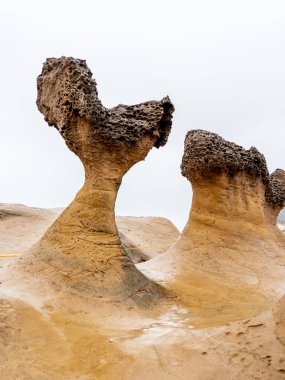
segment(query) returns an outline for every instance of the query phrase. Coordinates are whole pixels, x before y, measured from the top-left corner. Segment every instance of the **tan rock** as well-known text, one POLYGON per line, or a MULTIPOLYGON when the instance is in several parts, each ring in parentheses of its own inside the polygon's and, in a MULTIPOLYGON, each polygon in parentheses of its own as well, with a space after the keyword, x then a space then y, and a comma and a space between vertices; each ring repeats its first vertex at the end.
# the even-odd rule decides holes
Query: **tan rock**
MULTIPOLYGON (((2 204, 0 206, 0 254, 23 254, 36 243, 39 241, 46 231, 59 216, 63 212, 63 208, 51 209, 38 208, 15 204, 2 204)), ((141 217, 117 216, 116 221, 123 246, 127 254, 135 263, 148 260, 162 253, 171 247, 176 241, 180 235, 179 231, 168 219, 160 217, 141 217)), ((8 258, 3 258, 0 266, 9 262, 8 258)))
POLYGON ((230 315, 235 308, 235 316, 252 305, 252 311, 266 306, 265 297, 269 296, 268 303, 285 293, 285 237, 277 227, 276 219, 279 212, 284 205, 285 197, 285 172, 279 169, 269 176, 264 156, 254 148, 247 150, 233 143, 229 143, 216 134, 199 130, 195 130, 188 133, 185 140, 185 150, 181 167, 183 175, 191 182, 193 190, 193 200, 188 223, 174 247, 153 260, 137 265, 145 274, 174 290, 194 305, 199 305, 206 308, 215 310, 218 305, 227 310, 230 315))
POLYGON ((161 254, 174 245, 180 235, 178 230, 168 219, 160 217, 122 217, 118 216, 116 220, 120 234, 121 239, 127 253, 135 264, 136 263, 146 261, 155 257, 161 254))
MULTIPOLYGON (((123 255, 118 240, 116 228, 108 196, 115 197, 115 189, 111 186, 105 197, 103 196, 111 178, 119 179, 110 168, 118 169, 109 156, 108 147, 101 152, 111 165, 103 169, 108 175, 107 180, 98 167, 95 176, 86 161, 86 183, 72 204, 48 231, 44 238, 25 258, 9 268, 8 281, 1 270, 0 303, 0 366, 2 379, 58 379, 143 380, 156 379, 173 380, 178 378, 191 380, 234 379, 247 380, 251 379, 274 380, 284 379, 284 297, 279 299, 284 289, 284 237, 276 227, 276 216, 283 205, 283 171, 278 171, 269 177, 263 156, 254 148, 247 151, 208 132, 193 131, 187 136, 182 171, 193 184, 194 196, 190 219, 179 241, 168 252, 138 266, 179 294, 181 298, 170 298, 149 308, 133 307, 139 300, 129 292, 131 286, 136 291, 147 280, 140 277, 126 257, 128 274, 134 274, 124 289, 121 284, 123 270, 116 260, 123 255), (118 287, 118 297, 109 289, 102 291, 102 285, 118 287), (112 257, 106 256, 98 243, 111 250, 112 257), (114 259, 114 270, 104 261, 104 257, 114 259), (272 314, 272 306, 277 297, 279 301, 274 308, 275 323, 272 314), (101 282, 94 269, 102 268, 101 282), (89 213, 90 207, 101 212, 100 218, 95 212, 89 213), (106 210, 100 208, 104 198, 106 210), (102 261, 98 261, 97 253, 101 255, 102 261), (103 183, 103 189, 97 187, 99 183, 103 183)), ((148 283, 154 298, 162 294, 152 283, 148 283)), ((80 134, 74 145, 87 142, 80 134)), ((6 211, 6 221, 17 217, 6 211)), ((134 158, 133 149, 140 147, 139 142, 132 147, 130 156, 134 158)), ((69 133, 63 122, 61 133, 69 133)), ((119 143, 113 146, 120 157, 119 143)), ((101 150, 103 140, 96 140, 101 150)), ((66 136, 71 147, 72 136, 66 136)), ((54 115, 47 109, 49 117, 54 115)))
MULTIPOLYGON (((159 297, 162 289, 140 273, 123 250, 115 221, 114 209, 117 193, 124 174, 134 165, 145 158, 153 146, 158 148, 166 143, 171 127, 171 121, 174 108, 168 97, 158 101, 151 101, 132 106, 119 105, 111 109, 105 108, 99 99, 95 82, 92 78, 92 74, 83 60, 63 57, 59 59, 47 59, 37 82, 38 93, 37 104, 49 125, 54 126, 60 133, 69 149, 79 157, 85 169, 85 183, 72 202, 48 230, 41 240, 23 260, 22 264, 31 273, 37 272, 42 276, 52 270, 54 274, 53 282, 60 288, 63 282, 76 292, 88 289, 95 296, 119 300, 124 298, 132 299, 139 303, 159 297)), ((45 280, 50 281, 50 273, 45 280)))

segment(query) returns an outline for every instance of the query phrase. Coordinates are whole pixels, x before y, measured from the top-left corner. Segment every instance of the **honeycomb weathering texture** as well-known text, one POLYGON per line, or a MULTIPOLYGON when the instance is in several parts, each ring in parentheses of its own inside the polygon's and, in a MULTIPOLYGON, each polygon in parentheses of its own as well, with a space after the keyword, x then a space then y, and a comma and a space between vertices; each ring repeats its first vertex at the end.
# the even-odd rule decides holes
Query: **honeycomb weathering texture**
POLYGON ((277 207, 282 208, 285 206, 285 171, 281 169, 277 169, 270 175, 269 180, 269 184, 267 188, 266 194, 266 198, 268 202, 277 207))
POLYGON ((187 133, 185 140, 184 154, 181 167, 182 173, 185 177, 190 178, 198 172, 199 174, 206 173, 204 174, 223 172, 233 175, 241 171, 245 171, 249 174, 255 176, 260 176, 266 181, 268 177, 268 172, 266 162, 264 157, 257 149, 253 147, 248 150, 236 144, 225 140, 217 134, 202 130, 192 130, 187 133))
POLYGON ((239 173, 244 172, 255 178, 260 177, 266 186, 265 192, 267 201, 274 206, 280 207, 284 207, 285 201, 285 172, 280 169, 269 175, 265 158, 254 146, 247 150, 232 142, 228 142, 217 134, 202 130, 192 130, 187 133, 185 141, 184 153, 181 166, 182 175, 191 180, 201 176, 210 177, 214 176, 220 173, 225 173, 232 177, 239 173))
MULTIPOLYGON (((71 57, 63 57, 58 59, 54 58, 48 58, 44 64, 42 72, 37 81, 38 94, 37 103, 40 112, 44 114, 46 120, 50 126, 54 126, 58 129, 65 139, 69 138, 70 130, 77 117, 84 118, 93 125, 94 131, 107 139, 111 138, 115 140, 131 142, 138 142, 144 134, 157 137, 154 146, 158 148, 166 143, 172 124, 171 120, 174 107, 168 96, 159 101, 150 101, 135 105, 130 106, 120 105, 110 109, 104 107, 99 99, 95 81, 90 70, 87 66, 85 60, 75 59, 71 57)), ((76 141, 72 141, 73 148, 76 152, 76 141)))

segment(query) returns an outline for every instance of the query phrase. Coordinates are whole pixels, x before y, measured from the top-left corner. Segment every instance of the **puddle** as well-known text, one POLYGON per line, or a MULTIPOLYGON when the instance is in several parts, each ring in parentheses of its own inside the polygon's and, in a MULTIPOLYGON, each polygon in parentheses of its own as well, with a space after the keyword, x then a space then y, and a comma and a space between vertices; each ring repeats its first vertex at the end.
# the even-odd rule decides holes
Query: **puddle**
POLYGON ((190 316, 190 312, 186 309, 180 308, 176 306, 172 306, 170 311, 161 315, 156 321, 145 327, 141 331, 141 335, 140 337, 144 339, 144 343, 152 343, 157 338, 162 337, 176 330, 182 330, 186 331, 195 327, 190 323, 194 318, 190 316))
MULTIPOLYGON (((139 346, 160 345, 167 345, 179 343, 196 335, 205 334, 205 330, 207 329, 206 335, 216 331, 231 322, 254 316, 258 314, 268 307, 267 303, 255 303, 231 302, 228 298, 228 302, 224 299, 219 299, 212 297, 211 302, 207 296, 207 303, 201 298, 202 302, 192 306, 185 305, 185 303, 179 303, 168 306, 161 309, 161 313, 155 318, 149 319, 142 318, 135 321, 134 323, 128 320, 122 321, 124 323, 116 330, 105 330, 104 333, 109 337, 109 341, 119 344, 122 349, 129 353, 137 350, 139 346)), ((233 301, 238 301, 235 297, 233 301)))
POLYGON ((162 344, 171 338, 171 343, 175 343, 176 339, 173 337, 179 335, 184 335, 196 327, 192 323, 193 318, 190 311, 175 305, 172 305, 167 312, 163 313, 156 318, 150 320, 142 319, 137 322, 135 327, 131 328, 124 328, 116 330, 109 330, 104 332, 109 336, 109 342, 117 343, 123 347, 130 345, 152 345, 157 343, 162 344))

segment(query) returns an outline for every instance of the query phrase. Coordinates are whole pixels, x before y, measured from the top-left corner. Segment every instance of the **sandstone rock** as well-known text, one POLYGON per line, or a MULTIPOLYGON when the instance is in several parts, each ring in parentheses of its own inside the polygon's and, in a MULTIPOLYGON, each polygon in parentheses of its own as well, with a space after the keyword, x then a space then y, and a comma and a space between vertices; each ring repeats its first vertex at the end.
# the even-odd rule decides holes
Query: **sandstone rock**
POLYGON ((168 219, 160 217, 120 217, 119 215, 116 219, 122 242, 128 254, 134 263, 147 261, 161 254, 174 245, 180 235, 178 230, 168 219))
POLYGON ((189 131, 185 140, 185 150, 181 166, 182 174, 192 183, 193 195, 192 206, 189 218, 180 238, 173 248, 153 260, 139 265, 140 269, 149 276, 161 282, 193 302, 208 308, 220 304, 227 308, 251 304, 253 308, 266 304, 265 297, 269 296, 270 302, 283 294, 285 290, 284 271, 285 259, 285 238, 277 226, 277 216, 285 203, 285 172, 280 169, 269 175, 264 156, 255 148, 246 149, 225 140, 216 134, 200 130, 189 131))
MULTIPOLYGON (((51 209, 38 208, 15 204, 6 204, 0 203, 0 250, 2 254, 11 254, 18 253, 23 254, 42 238, 45 232, 64 210, 63 208, 51 209)), ((176 241, 180 235, 179 231, 168 219, 160 217, 142 217, 116 216, 116 222, 122 244, 127 254, 134 263, 145 261, 158 255, 170 248, 176 241)), ((9 259, 3 259, 0 265, 8 264, 9 259)))
POLYGON ((151 101, 132 106, 119 105, 111 109, 105 108, 99 100, 95 81, 84 60, 63 57, 59 59, 51 58, 46 61, 37 82, 38 93, 37 106, 44 115, 48 124, 55 127, 64 139, 68 148, 80 158, 85 170, 85 183, 72 202, 49 229, 41 240, 25 258, 26 267, 30 272, 38 271, 43 276, 51 270, 55 273, 53 281, 60 287, 62 282, 67 282, 69 287, 75 292, 88 291, 95 296, 119 300, 127 298, 132 299, 139 303, 160 297, 161 289, 137 270, 123 249, 118 234, 114 212, 115 201, 123 176, 132 166, 146 157, 150 149, 154 146, 158 148, 166 143, 171 127, 171 121, 174 108, 169 98, 166 97, 160 101, 151 101), (40 270, 41 265, 45 271, 40 270))

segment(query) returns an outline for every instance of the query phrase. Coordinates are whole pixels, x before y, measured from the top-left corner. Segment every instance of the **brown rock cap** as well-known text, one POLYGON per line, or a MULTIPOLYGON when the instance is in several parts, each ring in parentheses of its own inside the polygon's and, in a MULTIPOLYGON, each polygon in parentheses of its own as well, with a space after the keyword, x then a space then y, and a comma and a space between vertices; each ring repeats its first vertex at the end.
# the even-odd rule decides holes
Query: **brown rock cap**
POLYGON ((254 146, 247 150, 232 142, 227 141, 215 133, 203 130, 197 129, 188 132, 185 139, 184 152, 181 167, 182 175, 191 180, 197 177, 209 177, 223 173, 225 173, 232 177, 241 172, 245 172, 254 178, 260 177, 266 186, 266 200, 273 206, 284 207, 285 203, 285 172, 280 169, 269 175, 266 161, 264 155, 259 152, 254 146))
POLYGON ((285 171, 281 169, 276 169, 269 177, 269 181, 266 193, 266 198, 268 202, 275 206, 282 208, 285 206, 285 171))
POLYGON ((268 176, 268 172, 265 158, 256 148, 252 147, 248 150, 234 143, 225 140, 217 134, 202 130, 191 130, 186 134, 184 153, 181 166, 182 175, 188 178, 190 178, 198 172, 201 176, 202 172, 206 174, 224 172, 232 176, 241 171, 245 171, 249 174, 255 176, 260 176, 266 180, 268 176))
MULTIPOLYGON (((150 101, 135 105, 130 106, 120 105, 110 109, 104 107, 98 97, 97 86, 95 81, 92 77, 92 73, 88 67, 85 60, 77 59, 70 57, 62 57, 58 59, 54 58, 48 58, 44 64, 41 75, 37 78, 37 86, 38 92, 37 105, 41 113, 43 113, 48 124, 57 128, 66 140, 70 131, 70 127, 77 117, 84 118, 94 126, 94 132, 99 134, 106 139, 110 139, 129 142, 137 142, 143 135, 147 134, 157 137, 154 146, 158 148, 166 144, 171 128, 174 107, 168 96, 159 101, 150 101)), ((76 152, 76 142, 73 142, 73 148, 76 152)))

